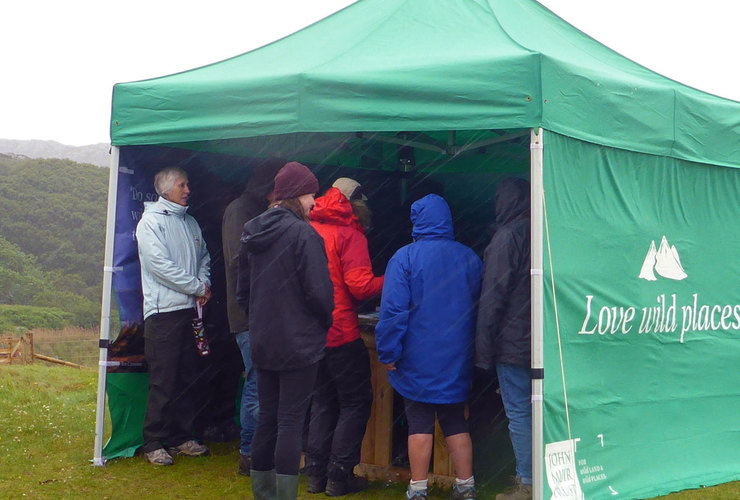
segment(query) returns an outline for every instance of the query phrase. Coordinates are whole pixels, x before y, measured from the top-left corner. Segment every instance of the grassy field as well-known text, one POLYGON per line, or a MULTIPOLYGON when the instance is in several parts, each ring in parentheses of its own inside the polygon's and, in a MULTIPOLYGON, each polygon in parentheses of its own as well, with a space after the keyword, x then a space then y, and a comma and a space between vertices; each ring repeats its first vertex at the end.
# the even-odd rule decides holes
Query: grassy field
MULTIPOLYGON (((90 464, 93 453, 97 372, 91 369, 78 369, 36 362, 32 365, 0 365, 0 498, 19 499, 84 499, 173 498, 236 499, 251 498, 249 479, 236 474, 238 448, 236 442, 212 445, 212 456, 200 458, 177 458, 175 467, 155 468, 139 458, 113 460, 104 467, 96 467, 90 464)), ((672 500, 740 499, 740 483, 736 482, 705 489, 681 492, 661 498, 672 500)), ((404 485, 374 483, 368 491, 347 498, 371 500, 403 497, 404 485)), ((302 481, 299 498, 316 500, 325 497, 321 495, 307 495, 302 481)), ((433 489, 429 498, 438 499, 448 498, 448 492, 433 489)))

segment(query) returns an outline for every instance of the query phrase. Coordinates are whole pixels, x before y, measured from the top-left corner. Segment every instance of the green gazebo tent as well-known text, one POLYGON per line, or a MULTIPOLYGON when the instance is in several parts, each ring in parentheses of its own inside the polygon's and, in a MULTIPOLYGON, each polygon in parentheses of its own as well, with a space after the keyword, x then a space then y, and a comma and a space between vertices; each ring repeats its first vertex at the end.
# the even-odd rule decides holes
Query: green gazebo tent
POLYGON ((112 159, 101 337, 101 359, 95 463, 103 465, 102 419, 106 380, 111 289, 114 282, 123 322, 137 322, 136 297, 127 302, 124 283, 137 281, 138 265, 130 234, 154 168, 176 158, 229 183, 234 171, 259 158, 276 157, 296 159, 330 175, 334 167, 407 183, 413 174, 448 180, 461 218, 491 204, 495 181, 508 174, 529 176, 532 187, 532 247, 533 405, 535 498, 573 498, 642 497, 739 479, 740 375, 735 368, 740 354, 740 291, 733 281, 740 273, 740 235, 733 222, 740 219, 740 103, 709 95, 658 75, 587 37, 533 0, 361 0, 334 15, 270 45, 221 62, 169 76, 114 86, 111 120, 112 159), (216 168, 203 157, 218 158, 216 168))

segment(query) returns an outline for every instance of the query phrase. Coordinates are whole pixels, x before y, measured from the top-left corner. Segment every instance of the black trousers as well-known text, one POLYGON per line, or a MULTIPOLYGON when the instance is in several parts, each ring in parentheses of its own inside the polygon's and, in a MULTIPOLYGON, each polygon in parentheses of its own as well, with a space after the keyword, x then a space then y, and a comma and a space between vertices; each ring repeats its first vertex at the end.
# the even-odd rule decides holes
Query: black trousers
POLYGON ((149 391, 145 418, 143 428, 143 452, 149 452, 165 446, 177 446, 192 438, 193 426, 196 410, 196 400, 200 391, 198 379, 198 356, 192 328, 192 320, 195 315, 194 308, 170 312, 154 314, 146 318, 144 331, 145 345, 145 354, 149 371, 149 391))
POLYGON ((319 370, 312 400, 306 458, 306 473, 310 475, 327 476, 331 479, 344 479, 360 461, 361 446, 370 414, 373 398, 369 354, 361 338, 344 345, 326 349, 326 355, 319 365, 319 370))
POLYGON ((279 474, 298 475, 299 469, 303 429, 312 391, 316 378, 318 362, 307 367, 289 371, 274 371, 255 368, 259 403, 259 418, 257 428, 252 443, 252 469, 258 471, 269 471, 273 469, 279 474))

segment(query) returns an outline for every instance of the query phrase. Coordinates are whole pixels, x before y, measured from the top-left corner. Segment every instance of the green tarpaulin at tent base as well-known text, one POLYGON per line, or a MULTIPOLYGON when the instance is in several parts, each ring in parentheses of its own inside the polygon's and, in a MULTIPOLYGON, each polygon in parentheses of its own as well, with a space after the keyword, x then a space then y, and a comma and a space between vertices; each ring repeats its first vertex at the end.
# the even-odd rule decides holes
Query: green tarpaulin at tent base
POLYGON ((103 456, 107 458, 132 457, 143 443, 142 430, 144 421, 149 378, 147 373, 109 373, 107 377, 107 390, 109 401, 109 408, 112 426, 111 435, 103 450, 103 456))

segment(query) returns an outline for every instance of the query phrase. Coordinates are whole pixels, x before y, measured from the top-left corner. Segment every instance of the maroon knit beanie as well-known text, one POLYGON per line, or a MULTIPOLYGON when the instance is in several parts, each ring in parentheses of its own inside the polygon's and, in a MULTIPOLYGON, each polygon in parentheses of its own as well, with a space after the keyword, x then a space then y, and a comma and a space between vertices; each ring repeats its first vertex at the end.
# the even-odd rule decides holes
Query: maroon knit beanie
POLYGON ((274 200, 285 200, 298 197, 307 194, 314 194, 318 192, 319 188, 319 184, 317 179, 311 171, 305 166, 297 162, 288 162, 279 171, 275 177, 274 190, 274 200))

